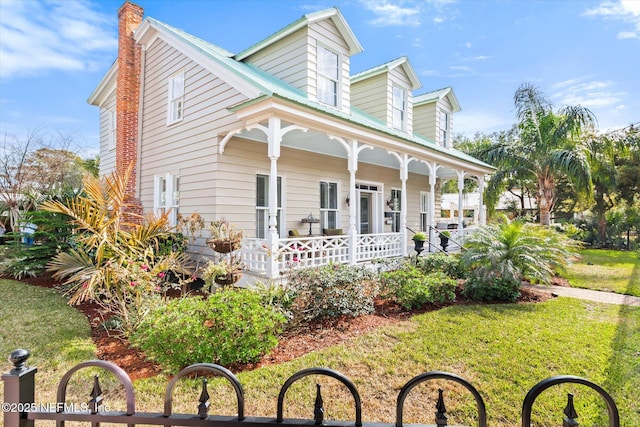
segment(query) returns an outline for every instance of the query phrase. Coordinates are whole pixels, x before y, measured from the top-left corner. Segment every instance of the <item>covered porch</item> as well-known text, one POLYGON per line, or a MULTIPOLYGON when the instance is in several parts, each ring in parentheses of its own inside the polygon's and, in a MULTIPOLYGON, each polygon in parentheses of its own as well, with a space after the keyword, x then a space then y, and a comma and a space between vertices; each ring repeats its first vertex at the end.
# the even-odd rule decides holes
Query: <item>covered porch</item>
MULTIPOLYGON (((219 136, 218 153, 223 159, 233 147, 261 143, 269 165, 268 173, 260 175, 266 182, 263 209, 264 217, 256 213, 257 223, 265 223, 262 231, 257 224, 255 236, 248 235, 242 242, 242 257, 249 271, 275 279, 286 269, 338 263, 354 264, 380 258, 406 256, 413 252, 412 231, 426 232, 429 236, 425 249, 438 247, 437 182, 458 178, 461 198, 465 178, 476 179, 482 192, 486 175, 492 171, 491 167, 454 149, 443 147, 417 135, 393 130, 364 118, 354 121, 353 117, 290 108, 281 99, 269 98, 262 101, 239 106, 233 109, 243 125, 219 136), (317 160, 308 164, 317 174, 313 177, 298 177, 295 191, 290 191, 291 183, 286 184, 286 173, 300 172, 302 159, 312 157, 317 160), (336 185, 328 190, 331 194, 330 206, 323 205, 321 188, 325 180, 322 175, 330 176, 326 181, 335 181, 336 185), (318 157, 332 167, 331 171, 318 176, 318 157), (309 214, 323 223, 311 223, 310 233, 304 233, 309 224, 303 221, 309 214), (326 232, 327 228, 341 230, 333 236, 326 232), (300 228, 298 236, 291 236, 289 232, 300 228), (298 164, 292 166, 293 157, 298 164)), ((465 232, 465 219, 460 212, 455 229, 450 230, 453 240, 461 241, 465 232)))

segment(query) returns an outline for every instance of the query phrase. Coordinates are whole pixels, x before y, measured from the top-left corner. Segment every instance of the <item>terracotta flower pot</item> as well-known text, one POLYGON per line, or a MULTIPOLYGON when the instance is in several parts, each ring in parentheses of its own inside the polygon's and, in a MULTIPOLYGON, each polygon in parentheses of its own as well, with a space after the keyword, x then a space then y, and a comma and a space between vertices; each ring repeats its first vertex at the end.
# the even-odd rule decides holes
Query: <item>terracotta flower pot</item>
POLYGON ((232 272, 234 273, 229 273, 225 276, 218 276, 214 279, 215 283, 219 284, 224 286, 231 285, 239 281, 242 276, 242 272, 232 272))
POLYGON ((240 240, 218 239, 208 239, 207 243, 215 252, 222 253, 228 253, 240 249, 240 240))

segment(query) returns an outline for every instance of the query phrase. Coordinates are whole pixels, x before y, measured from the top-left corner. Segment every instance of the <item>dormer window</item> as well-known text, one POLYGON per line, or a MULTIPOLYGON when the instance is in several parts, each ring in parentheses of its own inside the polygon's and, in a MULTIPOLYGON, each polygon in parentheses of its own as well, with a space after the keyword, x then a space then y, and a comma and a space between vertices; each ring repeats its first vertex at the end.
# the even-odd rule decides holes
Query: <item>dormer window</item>
POLYGON ((321 46, 318 46, 317 51, 317 99, 319 102, 333 106, 338 106, 339 70, 339 55, 321 46))
POLYGON ((185 77, 184 72, 180 72, 169 79, 168 118, 168 125, 182 120, 184 112, 184 85, 185 77))
POLYGON ((393 86, 392 101, 392 127, 395 129, 404 131, 406 128, 407 106, 407 91, 397 86, 393 86))
POLYGON ((440 110, 440 137, 442 146, 447 147, 449 146, 449 136, 450 120, 449 113, 443 110, 440 110))

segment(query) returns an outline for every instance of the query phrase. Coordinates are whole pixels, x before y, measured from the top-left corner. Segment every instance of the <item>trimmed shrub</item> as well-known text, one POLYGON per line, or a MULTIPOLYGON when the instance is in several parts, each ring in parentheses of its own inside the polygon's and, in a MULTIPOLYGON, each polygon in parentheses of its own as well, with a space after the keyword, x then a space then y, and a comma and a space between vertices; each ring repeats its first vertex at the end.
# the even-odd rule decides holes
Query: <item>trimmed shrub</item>
POLYGON ((138 329, 130 337, 132 343, 143 350, 149 358, 159 363, 164 370, 175 373, 180 369, 191 364, 205 362, 226 365, 236 362, 254 362, 278 345, 276 336, 285 320, 284 316, 275 310, 262 304, 260 295, 250 290, 228 288, 212 294, 209 298, 189 297, 173 300, 145 316, 138 329))
POLYGON ((374 312, 374 298, 377 292, 373 272, 363 267, 335 264, 325 265, 325 266, 295 270, 289 273, 288 285, 295 295, 295 299, 292 306, 293 318, 293 323, 304 322, 311 322, 344 315, 354 317, 374 312))
POLYGON ((443 272, 448 276, 455 279, 460 279, 466 276, 467 271, 462 264, 459 255, 455 254, 434 253, 426 256, 417 257, 417 267, 425 273, 439 272, 443 272))
POLYGON ((514 302, 520 297, 521 282, 513 280, 508 278, 490 277, 485 278, 480 276, 473 276, 466 281, 464 285, 463 295, 475 301, 497 301, 514 302))
POLYGON ((403 269, 381 273, 382 287, 381 297, 395 299, 395 301, 406 309, 418 308, 427 303, 443 303, 450 302, 455 300, 455 291, 457 284, 456 280, 449 277, 443 272, 436 272, 425 274, 422 270, 411 265, 407 264, 403 269))

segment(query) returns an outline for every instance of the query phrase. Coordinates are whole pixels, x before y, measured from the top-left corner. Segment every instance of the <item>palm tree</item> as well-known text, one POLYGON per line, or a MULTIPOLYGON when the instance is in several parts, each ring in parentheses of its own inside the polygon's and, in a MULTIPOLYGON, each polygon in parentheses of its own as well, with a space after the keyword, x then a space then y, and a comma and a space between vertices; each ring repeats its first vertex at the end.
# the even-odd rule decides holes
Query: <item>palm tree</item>
POLYGON ((518 120, 517 138, 497 143, 485 151, 481 158, 499 168, 495 179, 500 180, 508 176, 515 177, 519 180, 531 179, 535 187, 535 195, 540 213, 540 224, 549 226, 551 213, 556 203, 556 186, 560 178, 566 177, 579 192, 588 196, 592 188, 590 166, 581 140, 582 130, 595 124, 595 118, 589 110, 581 106, 565 106, 556 113, 549 101, 539 89, 525 82, 515 93, 514 99, 518 120))
POLYGON ((529 223, 521 219, 508 222, 505 217, 503 221, 481 227, 465 241, 465 251, 461 259, 462 264, 471 270, 471 276, 486 281, 496 278, 512 283, 519 283, 523 278, 540 283, 549 284, 556 271, 563 269, 572 257, 576 256, 577 243, 550 228, 529 223))
POLYGON ((71 294, 70 303, 78 303, 88 300, 103 306, 119 316, 125 330, 131 329, 133 322, 138 319, 134 316, 145 298, 165 291, 175 285, 166 280, 169 272, 190 277, 191 271, 185 254, 178 252, 163 253, 161 246, 173 229, 168 222, 168 212, 159 217, 148 215, 143 222, 128 210, 126 186, 133 166, 129 167, 122 176, 114 173, 101 179, 85 174, 82 194, 65 202, 50 200, 40 204, 43 210, 67 216, 76 231, 75 242, 68 251, 59 253, 48 263, 48 270, 53 272, 53 278, 65 280, 71 294))

